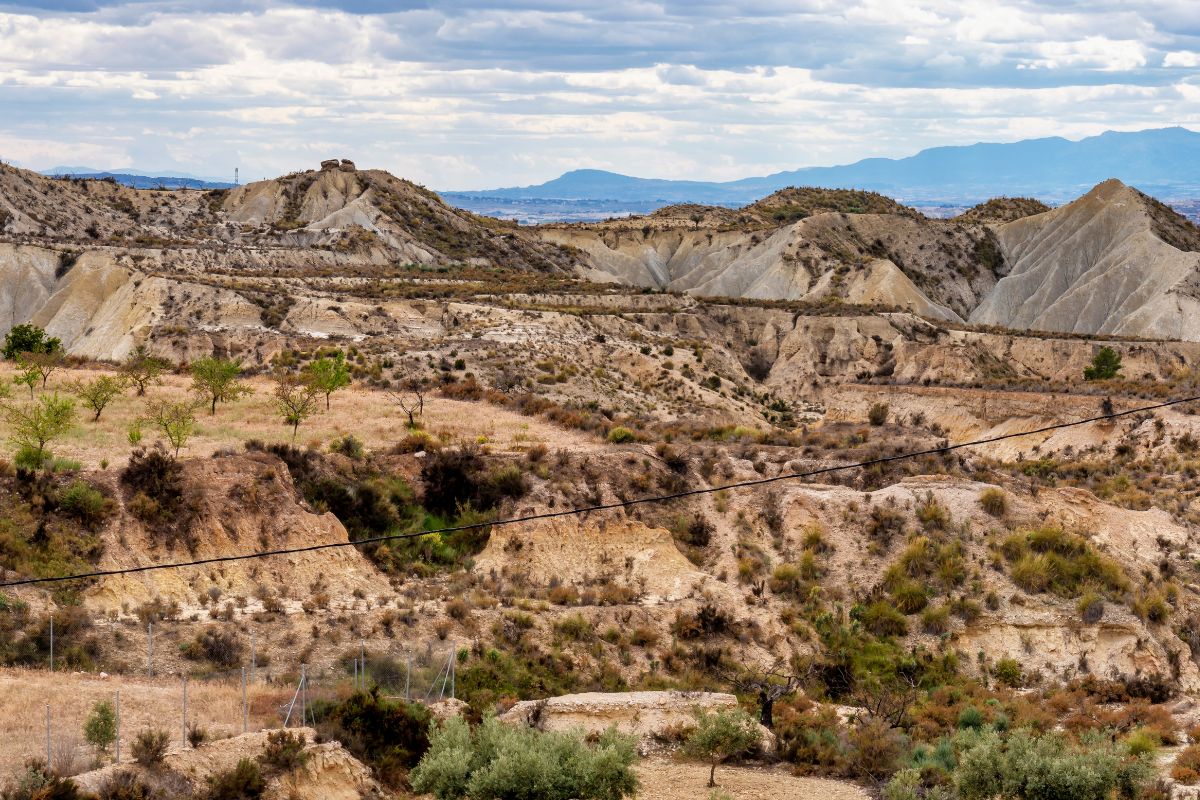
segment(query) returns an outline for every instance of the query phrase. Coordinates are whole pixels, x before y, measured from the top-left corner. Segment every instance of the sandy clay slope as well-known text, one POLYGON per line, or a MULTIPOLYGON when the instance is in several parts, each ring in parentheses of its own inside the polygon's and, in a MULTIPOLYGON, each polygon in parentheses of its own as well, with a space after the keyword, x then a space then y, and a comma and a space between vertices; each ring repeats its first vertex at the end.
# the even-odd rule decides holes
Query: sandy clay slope
POLYGON ((1193 230, 1172 236, 1173 213, 1118 180, 1108 180, 1066 207, 1000 225, 995 232, 1011 270, 970 316, 970 322, 1028 329, 1200 340, 1200 259, 1193 230))

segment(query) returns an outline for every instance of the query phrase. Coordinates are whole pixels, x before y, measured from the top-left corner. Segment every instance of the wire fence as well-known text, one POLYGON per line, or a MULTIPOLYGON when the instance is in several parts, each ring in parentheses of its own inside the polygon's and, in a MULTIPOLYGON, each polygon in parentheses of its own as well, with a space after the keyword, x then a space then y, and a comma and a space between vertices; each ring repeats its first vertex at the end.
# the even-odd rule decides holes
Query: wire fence
POLYGON ((151 627, 148 633, 144 672, 120 675, 69 673, 61 669, 26 670, 18 681, 26 696, 21 705, 25 721, 11 732, 18 740, 0 744, 0 757, 10 773, 30 758, 42 758, 57 774, 72 775, 101 764, 130 762, 134 743, 139 734, 149 730, 166 731, 171 749, 192 748, 208 738, 221 738, 268 728, 286 728, 316 725, 327 707, 356 691, 376 691, 386 699, 431 704, 455 697, 458 650, 454 641, 433 641, 373 650, 361 642, 357 652, 319 670, 302 663, 271 676, 257 661, 253 645, 245 664, 231 669, 190 674, 158 674, 151 627), (89 718, 106 702, 114 737, 100 749, 84 733, 89 718))

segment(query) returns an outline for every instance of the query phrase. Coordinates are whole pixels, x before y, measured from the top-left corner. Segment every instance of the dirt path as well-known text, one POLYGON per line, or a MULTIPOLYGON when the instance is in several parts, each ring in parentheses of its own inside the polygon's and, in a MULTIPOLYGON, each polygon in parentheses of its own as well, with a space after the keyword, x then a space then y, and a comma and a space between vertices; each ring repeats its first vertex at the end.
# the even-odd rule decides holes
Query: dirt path
MULTIPOLYGON (((717 769, 716 779, 720 790, 736 800, 867 800, 868 796, 860 787, 848 782, 793 776, 786 767, 760 768, 722 766, 717 769)), ((637 797, 641 800, 707 800, 712 792, 707 786, 709 767, 703 764, 656 758, 643 761, 637 768, 642 787, 637 797)))

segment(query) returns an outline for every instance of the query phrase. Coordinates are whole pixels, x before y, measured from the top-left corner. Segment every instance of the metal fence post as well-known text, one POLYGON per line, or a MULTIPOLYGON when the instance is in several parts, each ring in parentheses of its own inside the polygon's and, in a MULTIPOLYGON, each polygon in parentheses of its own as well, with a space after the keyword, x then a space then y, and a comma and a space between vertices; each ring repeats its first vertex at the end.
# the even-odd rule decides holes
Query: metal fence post
POLYGON ((48 702, 45 707, 46 717, 46 765, 47 771, 51 771, 51 712, 50 705, 48 702))
POLYGON ((49 620, 49 668, 52 673, 54 670, 54 642, 55 638, 54 625, 54 617, 52 613, 49 620))
POLYGON ((247 682, 246 667, 241 667, 241 688, 242 710, 243 733, 248 733, 248 714, 247 691, 247 682))
POLYGON ((307 725, 307 664, 301 664, 301 678, 300 715, 301 727, 307 725))
POLYGON ((118 689, 115 694, 115 727, 116 731, 115 744, 115 756, 114 763, 119 766, 121 759, 121 711, 120 692, 118 689))
POLYGON ((182 678, 182 721, 183 747, 186 748, 188 744, 187 704, 187 676, 185 673, 182 678))
POLYGON ((148 621, 147 661, 147 673, 149 677, 153 677, 154 673, 153 666, 153 623, 148 621))
POLYGON ((456 645, 452 640, 450 671, 450 695, 451 699, 455 699, 456 665, 457 659, 457 649, 456 645))
POLYGON ((250 637, 250 653, 251 657, 250 666, 250 680, 253 684, 256 674, 256 637, 254 632, 252 630, 250 637))
POLYGON ((412 661, 412 654, 410 650, 407 654, 407 662, 405 688, 405 699, 407 702, 411 702, 411 683, 412 661))

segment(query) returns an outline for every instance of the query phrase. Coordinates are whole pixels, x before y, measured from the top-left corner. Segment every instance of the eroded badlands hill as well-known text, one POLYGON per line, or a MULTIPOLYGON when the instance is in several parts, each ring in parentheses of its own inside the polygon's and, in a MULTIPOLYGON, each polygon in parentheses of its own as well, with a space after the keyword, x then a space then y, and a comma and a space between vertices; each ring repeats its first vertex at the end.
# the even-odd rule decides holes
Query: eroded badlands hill
POLYGON ((1200 335, 1200 231, 1159 203, 1113 179, 1098 186, 1083 197, 1059 209, 997 226, 996 235, 1011 271, 970 315, 971 322, 1029 329, 1144 336, 1196 340, 1200 335))

